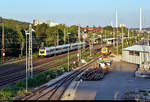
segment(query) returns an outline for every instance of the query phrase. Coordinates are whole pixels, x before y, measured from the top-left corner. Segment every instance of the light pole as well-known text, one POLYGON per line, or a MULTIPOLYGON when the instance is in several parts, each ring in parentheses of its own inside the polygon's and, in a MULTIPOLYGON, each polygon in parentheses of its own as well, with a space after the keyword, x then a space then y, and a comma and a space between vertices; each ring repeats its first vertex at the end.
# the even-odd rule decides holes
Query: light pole
POLYGON ((1 52, 2 64, 4 63, 5 52, 4 41, 4 25, 2 17, 0 17, 0 22, 2 25, 2 44, 1 48, 2 46, 1 52))
POLYGON ((26 37, 26 93, 28 89, 28 78, 30 75, 32 79, 33 73, 33 69, 32 56, 32 27, 30 23, 29 27, 29 31, 27 31, 29 32, 25 31, 26 37))

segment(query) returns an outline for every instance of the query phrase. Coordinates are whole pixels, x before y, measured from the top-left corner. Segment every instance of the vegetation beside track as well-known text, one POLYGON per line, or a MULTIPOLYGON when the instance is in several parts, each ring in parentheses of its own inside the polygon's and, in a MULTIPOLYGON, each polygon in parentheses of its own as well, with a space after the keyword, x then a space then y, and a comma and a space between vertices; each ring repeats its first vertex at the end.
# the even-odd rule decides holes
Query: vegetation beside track
MULTIPOLYGON (((38 87, 43 84, 51 80, 52 79, 56 78, 56 77, 61 75, 66 72, 68 72, 68 64, 64 64, 56 68, 53 68, 49 70, 42 72, 33 76, 33 78, 29 78, 28 81, 28 92, 31 92, 32 89, 36 87, 38 87)), ((17 81, 15 85, 12 86, 8 85, 1 89, 0 94, 0 100, 14 100, 12 99, 16 96, 20 96, 25 94, 26 92, 25 90, 26 80, 24 79, 17 81)), ((71 62, 70 64, 69 71, 71 71, 75 68, 77 68, 79 64, 82 64, 78 62, 75 63, 71 62)), ((93 57, 85 56, 87 57, 82 57, 83 60, 84 58, 87 62, 91 60, 92 58, 93 57)), ((85 50, 87 51, 82 52, 82 55, 86 55, 85 54, 89 53, 89 50, 85 50)), ((70 55, 70 60, 71 58, 76 56, 76 54, 71 56, 70 55)))

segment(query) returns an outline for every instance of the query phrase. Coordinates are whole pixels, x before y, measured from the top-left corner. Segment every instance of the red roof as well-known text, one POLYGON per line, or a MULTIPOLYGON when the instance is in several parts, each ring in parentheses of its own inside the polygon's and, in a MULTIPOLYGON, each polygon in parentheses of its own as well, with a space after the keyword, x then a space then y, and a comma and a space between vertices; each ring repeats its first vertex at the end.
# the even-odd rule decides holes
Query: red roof
POLYGON ((82 27, 81 29, 85 30, 83 31, 92 30, 96 30, 96 32, 102 32, 103 30, 103 28, 99 27, 82 27))

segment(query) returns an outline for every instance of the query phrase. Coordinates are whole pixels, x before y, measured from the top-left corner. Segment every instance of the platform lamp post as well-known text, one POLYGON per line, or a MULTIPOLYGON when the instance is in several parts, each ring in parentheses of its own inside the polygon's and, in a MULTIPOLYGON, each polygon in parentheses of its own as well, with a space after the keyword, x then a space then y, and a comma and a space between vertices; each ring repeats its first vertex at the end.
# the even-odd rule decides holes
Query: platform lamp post
POLYGON ((2 46, 1 52, 2 64, 4 63, 5 52, 4 41, 4 25, 2 17, 0 17, 0 24, 2 24, 2 44, 1 48, 2 46))

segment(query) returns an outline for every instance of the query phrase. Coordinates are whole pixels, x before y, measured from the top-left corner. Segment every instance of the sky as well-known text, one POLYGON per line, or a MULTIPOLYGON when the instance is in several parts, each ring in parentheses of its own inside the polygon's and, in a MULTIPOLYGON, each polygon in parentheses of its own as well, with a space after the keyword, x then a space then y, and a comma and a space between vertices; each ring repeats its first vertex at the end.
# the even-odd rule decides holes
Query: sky
POLYGON ((95 25, 96 26, 101 26, 103 27, 107 25, 110 25, 111 20, 113 24, 114 27, 115 25, 115 9, 117 9, 118 13, 118 24, 125 24, 130 28, 135 28, 139 27, 139 12, 140 8, 142 8, 143 16, 143 20, 142 18, 143 23, 143 27, 150 27, 150 0, 1 0, 0 7, 0 16, 1 16, 5 18, 14 19, 27 22, 33 22, 33 19, 38 19, 42 21, 50 20, 50 21, 67 24, 68 25, 76 25, 80 24, 82 26, 87 26, 87 25, 91 26, 95 25))

